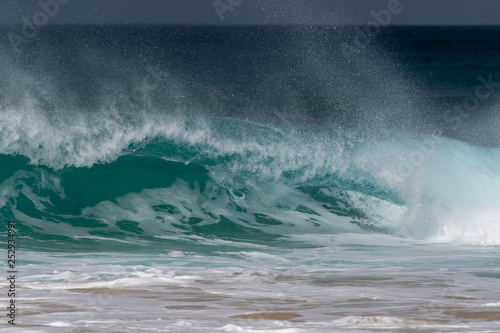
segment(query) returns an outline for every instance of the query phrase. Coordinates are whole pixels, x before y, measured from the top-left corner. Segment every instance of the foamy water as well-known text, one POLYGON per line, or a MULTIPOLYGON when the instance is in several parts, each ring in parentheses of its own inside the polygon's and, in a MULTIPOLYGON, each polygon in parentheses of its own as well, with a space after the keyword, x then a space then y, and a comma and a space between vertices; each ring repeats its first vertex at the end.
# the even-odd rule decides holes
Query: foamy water
MULTIPOLYGON (((491 264, 498 264, 497 251, 486 248, 468 248, 466 253, 461 247, 420 243, 409 245, 403 240, 380 236, 367 245, 358 235, 347 235, 335 238, 338 242, 314 249, 276 250, 219 253, 209 257, 181 252, 151 255, 75 254, 24 252, 22 259, 26 264, 19 268, 19 322, 24 332, 82 332, 109 331, 132 332, 146 329, 155 332, 192 332, 211 331, 234 332, 349 332, 381 330, 399 332, 403 330, 451 332, 493 330, 500 315, 499 294, 496 290, 499 275, 491 271, 491 264)), ((335 239, 322 237, 324 242, 331 243, 335 239)), ((6 326, 1 331, 10 331, 6 326)))

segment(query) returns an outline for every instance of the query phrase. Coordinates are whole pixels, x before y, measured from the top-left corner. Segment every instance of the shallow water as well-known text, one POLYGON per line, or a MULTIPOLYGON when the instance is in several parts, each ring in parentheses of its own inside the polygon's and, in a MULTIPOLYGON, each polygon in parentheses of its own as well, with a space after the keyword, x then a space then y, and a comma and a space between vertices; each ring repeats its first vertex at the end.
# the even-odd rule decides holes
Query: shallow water
POLYGON ((123 255, 112 253, 76 254, 24 252, 22 258, 25 263, 19 271, 21 291, 19 321, 28 332, 50 332, 54 331, 85 332, 99 331, 130 332, 141 330, 167 332, 221 331, 226 332, 371 332, 382 331, 405 332, 444 332, 497 330, 500 313, 500 295, 497 288, 500 276, 495 268, 499 263, 496 248, 470 247, 422 243, 410 243, 406 240, 383 236, 373 237, 370 241, 357 235, 346 234, 336 238, 313 235, 329 244, 317 248, 280 250, 258 249, 247 252, 229 252, 208 256, 174 252, 153 256, 134 254, 123 255))

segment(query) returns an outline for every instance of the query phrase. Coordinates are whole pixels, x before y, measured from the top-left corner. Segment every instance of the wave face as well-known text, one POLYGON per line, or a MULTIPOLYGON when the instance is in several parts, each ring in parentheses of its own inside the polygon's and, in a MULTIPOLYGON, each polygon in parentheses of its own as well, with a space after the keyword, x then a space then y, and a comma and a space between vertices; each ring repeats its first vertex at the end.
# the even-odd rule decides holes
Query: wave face
MULTIPOLYGON (((435 242, 500 245, 500 149, 475 146, 479 141, 490 147, 498 147, 498 123, 494 97, 482 102, 474 115, 459 111, 451 123, 443 114, 453 108, 447 102, 461 103, 476 87, 481 68, 497 69, 496 54, 484 53, 484 65, 457 66, 452 75, 441 68, 440 61, 448 56, 448 47, 437 48, 436 59, 427 63, 428 53, 420 49, 425 38, 404 37, 403 53, 413 68, 394 66, 394 55, 374 40, 361 55, 347 59, 337 47, 355 36, 357 28, 313 27, 236 27, 232 28, 182 27, 53 27, 40 28, 35 37, 16 44, 10 29, 0 51, 0 218, 18 220, 20 233, 32 247, 116 250, 165 247, 189 251, 220 251, 221 247, 291 246, 312 246, 302 235, 353 233, 367 235, 379 234, 435 242), (456 87, 449 85, 460 74, 468 77, 456 87), (436 79, 429 85, 427 74, 436 70, 436 79), (452 86, 448 92, 440 86, 452 86), (451 139, 433 133, 456 137, 451 139)), ((498 33, 477 42, 486 50, 497 42, 498 33)), ((471 41, 455 45, 470 50, 471 41)), ((392 43, 398 36, 388 35, 387 40, 392 43)), ((496 78, 487 91, 497 87, 496 78)))
POLYGON ((284 246, 294 243, 298 234, 341 233, 382 234, 429 241, 489 245, 499 245, 500 189, 500 149, 475 147, 459 141, 442 137, 385 131, 311 125, 269 125, 233 119, 201 117, 184 117, 151 113, 73 113, 4 110, 0 122, 0 203, 2 219, 14 219, 20 222, 19 231, 32 247, 49 247, 100 248, 109 246, 115 249, 145 246, 150 243, 192 251, 198 249, 217 251, 222 247, 243 247, 261 244, 284 246))

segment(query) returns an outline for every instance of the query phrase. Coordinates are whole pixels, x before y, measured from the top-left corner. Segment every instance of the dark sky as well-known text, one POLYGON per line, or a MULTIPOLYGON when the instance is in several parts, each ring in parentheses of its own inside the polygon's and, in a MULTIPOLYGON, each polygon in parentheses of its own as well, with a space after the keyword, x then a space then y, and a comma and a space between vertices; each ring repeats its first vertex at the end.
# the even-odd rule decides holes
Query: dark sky
POLYGON ((38 21, 53 24, 61 23, 68 24, 124 24, 285 24, 365 24, 375 19, 371 12, 380 13, 379 20, 385 24, 438 24, 442 25, 455 24, 500 24, 500 0, 288 0, 216 0, 223 9, 223 18, 222 22, 213 4, 214 0, 13 0, 0 2, 0 23, 9 24, 23 24, 23 17, 28 18, 28 22, 38 21), (393 13, 389 14, 388 7, 392 9, 393 13))

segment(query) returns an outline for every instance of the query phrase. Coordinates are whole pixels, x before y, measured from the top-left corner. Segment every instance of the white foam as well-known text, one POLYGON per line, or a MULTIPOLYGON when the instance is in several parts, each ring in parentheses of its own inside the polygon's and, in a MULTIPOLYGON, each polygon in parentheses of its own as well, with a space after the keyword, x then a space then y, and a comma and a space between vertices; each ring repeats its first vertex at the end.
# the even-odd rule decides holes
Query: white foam
POLYGON ((482 305, 482 306, 489 307, 500 307, 500 302, 493 302, 491 303, 487 303, 482 305))
POLYGON ((219 329, 220 330, 231 333, 299 333, 306 332, 306 330, 293 328, 270 329, 269 328, 263 329, 254 329, 246 328, 232 324, 229 324, 219 329))
POLYGON ((57 321, 58 322, 52 322, 48 324, 48 326, 57 327, 71 327, 72 325, 73 324, 69 323, 57 321))
POLYGON ((206 135, 203 129, 188 130, 183 119, 178 117, 162 117, 153 115, 120 113, 112 111, 100 112, 36 112, 36 106, 28 104, 23 110, 13 109, 0 111, 0 154, 19 154, 28 157, 32 164, 44 164, 58 170, 66 166, 90 167, 96 163, 112 162, 128 151, 131 145, 143 144, 148 140, 161 136, 171 139, 195 143, 200 141, 206 135))

